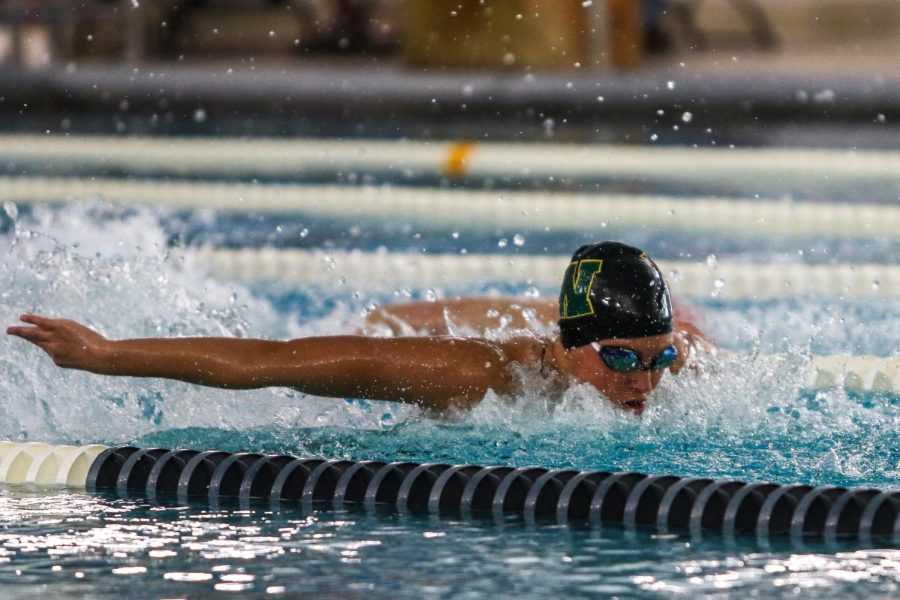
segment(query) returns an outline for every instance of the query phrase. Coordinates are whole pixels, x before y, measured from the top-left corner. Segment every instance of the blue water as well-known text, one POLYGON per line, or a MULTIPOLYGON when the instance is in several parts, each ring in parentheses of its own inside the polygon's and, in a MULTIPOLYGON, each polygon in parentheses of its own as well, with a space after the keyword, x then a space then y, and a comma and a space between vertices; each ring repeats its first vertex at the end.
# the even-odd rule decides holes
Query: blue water
MULTIPOLYGON (((666 379, 641 419, 615 410, 592 390, 575 387, 557 404, 527 393, 511 404, 489 397, 470 414, 454 421, 432 420, 413 407, 348 399, 322 399, 280 389, 232 392, 157 380, 112 379, 57 369, 41 353, 18 340, 0 339, 0 393, 5 399, 0 438, 65 443, 105 443, 280 453, 337 458, 428 461, 638 471, 836 485, 897 487, 900 480, 900 399, 895 394, 804 388, 797 372, 806 355, 841 353, 897 356, 900 314, 890 298, 802 297, 762 301, 726 301, 711 297, 692 299, 713 339, 735 355, 713 361, 699 378, 666 379), (777 352, 778 359, 752 359, 777 352)), ((142 597, 202 596, 210 592, 245 594, 308 593, 323 597, 525 597, 749 593, 765 596, 894 595, 900 582, 900 553, 882 548, 792 546, 780 541, 702 539, 611 529, 451 519, 320 509, 311 512, 262 506, 246 511, 190 506, 151 506, 138 499, 10 487, 0 488, 0 579, 11 596, 142 597)), ((193 245, 265 245, 440 252, 568 253, 586 234, 528 232, 524 246, 497 246, 512 230, 454 237, 450 231, 376 227, 362 223, 310 221, 302 216, 255 218, 118 208, 99 202, 60 208, 22 206, 0 213, 0 316, 9 324, 26 309, 82 320, 112 337, 196 334, 280 338, 355 331, 372 305, 415 298, 490 293, 555 297, 555 289, 532 289, 528 282, 474 281, 460 288, 347 291, 339 286, 299 290, 279 283, 252 286, 209 278, 191 262, 193 245)), ((689 236, 644 229, 601 233, 646 246, 655 258, 758 262, 779 261, 896 263, 900 253, 897 240, 735 239, 717 235, 689 236)))

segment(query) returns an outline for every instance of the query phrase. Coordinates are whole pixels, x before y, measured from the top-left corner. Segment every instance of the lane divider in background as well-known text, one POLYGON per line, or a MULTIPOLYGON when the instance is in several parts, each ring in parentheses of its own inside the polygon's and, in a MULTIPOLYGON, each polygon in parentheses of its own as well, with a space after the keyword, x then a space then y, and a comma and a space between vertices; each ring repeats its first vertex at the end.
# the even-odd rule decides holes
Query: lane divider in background
POLYGON ((98 198, 114 203, 146 205, 186 210, 209 209, 234 213, 293 213, 371 223, 371 219, 466 231, 510 230, 523 232, 558 230, 593 231, 600 235, 606 227, 655 228, 764 236, 784 235, 900 238, 900 205, 800 202, 704 197, 693 198, 633 195, 451 190, 428 188, 294 185, 286 184, 244 184, 211 182, 33 177, 0 177, 0 202, 57 203, 98 198))
MULTIPOLYGON (((214 276, 251 282, 274 281, 301 286, 311 285, 352 290, 385 291, 409 288, 420 289, 454 287, 488 283, 523 284, 555 289, 569 261, 569 256, 468 254, 438 254, 432 255, 409 253, 310 250, 296 249, 225 249, 201 248, 187 252, 186 256, 194 258, 199 266, 214 276)), ((739 264, 720 262, 712 266, 699 262, 677 261, 658 261, 675 295, 700 298, 739 299, 764 299, 814 294, 827 297, 900 297, 900 266, 868 264, 808 265, 802 264, 739 264)))
MULTIPOLYGON (((503 518, 519 515, 528 522, 590 523, 654 528, 661 532, 690 531, 694 536, 751 534, 763 538, 786 535, 799 542, 807 538, 876 540, 886 538, 900 540, 900 492, 827 486, 787 485, 627 472, 583 471, 564 469, 493 467, 432 463, 332 460, 252 453, 112 447, 95 454, 97 445, 75 449, 93 457, 89 469, 77 471, 78 481, 68 478, 65 484, 95 492, 109 492, 155 499, 173 498, 180 502, 205 502, 219 509, 229 506, 250 506, 252 502, 267 501, 278 506, 323 507, 391 507, 400 512, 424 512, 463 518, 481 515, 503 518)), ((7 456, 72 455, 72 447, 2 442, 0 446, 7 456)), ((3 474, 0 483, 22 483, 3 474)))
POLYGON ((841 386, 848 389, 875 391, 892 391, 900 394, 900 357, 890 357, 835 355, 826 356, 812 355, 805 379, 807 389, 820 389, 835 386, 841 386))
MULTIPOLYGON (((131 173, 153 173, 264 176, 295 176, 306 173, 411 173, 415 175, 458 175, 456 159, 462 146, 452 141, 281 139, 245 138, 203 138, 19 135, 0 135, 0 160, 21 168, 32 164, 125 170, 131 173)), ((467 175, 537 179, 620 177, 760 185, 767 182, 796 183, 888 182, 900 186, 900 152, 814 149, 762 148, 748 149, 517 143, 483 143, 466 147, 465 171, 467 175)))

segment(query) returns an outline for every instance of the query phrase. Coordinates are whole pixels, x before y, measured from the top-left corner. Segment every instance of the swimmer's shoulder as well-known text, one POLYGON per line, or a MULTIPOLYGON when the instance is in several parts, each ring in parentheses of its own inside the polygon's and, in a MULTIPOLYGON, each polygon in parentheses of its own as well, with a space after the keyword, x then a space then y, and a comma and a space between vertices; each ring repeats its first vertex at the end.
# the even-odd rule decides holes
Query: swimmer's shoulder
POLYGON ((545 357, 550 340, 540 337, 534 335, 524 334, 525 335, 516 336, 505 339, 496 343, 507 359, 511 363, 517 363, 528 366, 540 366, 545 357))

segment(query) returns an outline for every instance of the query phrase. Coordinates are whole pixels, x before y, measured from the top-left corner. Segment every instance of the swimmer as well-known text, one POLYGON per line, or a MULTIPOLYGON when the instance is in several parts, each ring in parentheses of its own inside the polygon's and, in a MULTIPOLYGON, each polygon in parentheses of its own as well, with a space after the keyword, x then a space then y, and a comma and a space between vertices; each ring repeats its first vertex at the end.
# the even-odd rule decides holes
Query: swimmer
POLYGON ((502 397, 514 397, 523 392, 522 368, 538 375, 552 392, 559 393, 576 383, 589 383, 611 402, 638 415, 666 372, 679 373, 692 352, 713 350, 696 325, 674 313, 668 287, 658 266, 640 250, 614 241, 579 247, 566 270, 558 303, 481 299, 412 303, 379 309, 368 318, 366 328, 387 327, 393 334, 426 333, 396 337, 353 335, 313 337, 282 341, 202 337, 111 340, 75 321, 25 314, 20 319, 28 325, 8 327, 7 332, 41 347, 58 366, 106 375, 165 378, 221 388, 244 389, 279 386, 318 396, 409 402, 437 414, 469 409, 481 401, 489 390, 502 397), (451 335, 447 319, 482 332, 500 324, 500 315, 512 314, 509 326, 520 333, 495 340, 451 335), (558 316, 558 329, 538 334, 528 331, 553 322, 558 316))

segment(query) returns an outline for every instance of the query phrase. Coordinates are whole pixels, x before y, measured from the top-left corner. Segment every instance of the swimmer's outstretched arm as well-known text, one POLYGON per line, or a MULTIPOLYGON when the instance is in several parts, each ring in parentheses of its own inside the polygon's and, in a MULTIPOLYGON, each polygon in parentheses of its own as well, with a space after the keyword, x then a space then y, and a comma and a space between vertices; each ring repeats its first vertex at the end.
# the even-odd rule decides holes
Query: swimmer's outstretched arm
POLYGON ((246 389, 273 386, 290 387, 313 395, 387 400, 413 403, 435 411, 470 407, 478 403, 489 388, 501 394, 508 392, 512 384, 505 368, 508 361, 499 347, 481 340, 448 338, 368 338, 360 336, 318 337, 279 341, 227 338, 160 338, 111 340, 75 321, 24 315, 20 319, 29 325, 8 327, 7 333, 24 339, 42 348, 58 366, 107 375, 166 378, 219 388, 246 389))

